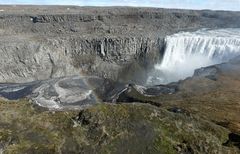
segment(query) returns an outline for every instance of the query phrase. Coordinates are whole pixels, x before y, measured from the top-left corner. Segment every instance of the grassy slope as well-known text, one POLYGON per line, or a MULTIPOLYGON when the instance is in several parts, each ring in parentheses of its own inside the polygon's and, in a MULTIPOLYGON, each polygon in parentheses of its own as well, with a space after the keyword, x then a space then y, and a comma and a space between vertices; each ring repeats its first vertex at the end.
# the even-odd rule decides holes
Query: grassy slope
POLYGON ((79 112, 75 111, 63 112, 55 112, 43 110, 35 107, 25 99, 18 102, 0 101, 0 149, 4 149, 5 153, 86 153, 172 153, 187 152, 210 153, 237 153, 237 149, 229 147, 222 146, 228 139, 228 131, 225 129, 212 123, 188 115, 171 113, 153 106, 140 104, 127 104, 117 105, 103 104, 88 108, 79 112))

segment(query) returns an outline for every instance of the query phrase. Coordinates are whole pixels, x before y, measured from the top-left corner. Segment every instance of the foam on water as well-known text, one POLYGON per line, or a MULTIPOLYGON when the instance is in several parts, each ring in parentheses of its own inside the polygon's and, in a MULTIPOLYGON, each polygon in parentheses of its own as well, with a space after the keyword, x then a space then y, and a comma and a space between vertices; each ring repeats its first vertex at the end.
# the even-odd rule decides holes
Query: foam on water
POLYGON ((182 32, 169 36, 165 37, 165 42, 166 48, 164 56, 160 64, 155 65, 155 69, 154 73, 150 76, 148 80, 148 84, 164 84, 177 81, 193 75, 195 69, 211 65, 220 63, 225 62, 240 54, 240 29, 224 29, 212 30, 205 29, 194 32, 182 32))

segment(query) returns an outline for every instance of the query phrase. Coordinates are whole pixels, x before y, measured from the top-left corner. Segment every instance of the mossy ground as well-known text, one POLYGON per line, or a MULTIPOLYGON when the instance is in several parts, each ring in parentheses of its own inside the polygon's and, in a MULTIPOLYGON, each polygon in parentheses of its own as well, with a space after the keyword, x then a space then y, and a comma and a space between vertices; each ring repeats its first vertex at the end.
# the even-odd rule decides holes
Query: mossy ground
POLYGON ((163 94, 159 96, 148 97, 143 95, 134 89, 126 95, 131 99, 136 100, 140 102, 144 102, 160 106, 165 109, 173 108, 174 107, 186 110, 190 113, 201 117, 202 118, 223 126, 227 128, 232 132, 240 135, 240 120, 239 116, 240 110, 240 103, 239 99, 240 95, 240 80, 230 77, 222 75, 223 76, 219 76, 218 80, 216 81, 205 78, 191 78, 184 81, 179 84, 179 91, 174 94, 163 94))
POLYGON ((48 111, 37 108, 26 100, 15 101, 17 102, 4 101, 0 101, 0 148, 4 149, 4 153, 16 154, 23 153, 101 153, 182 153, 186 152, 195 153, 237 153, 237 149, 223 146, 222 144, 228 140, 228 131, 221 127, 211 123, 188 115, 172 113, 150 105, 136 104, 123 104, 119 105, 103 104, 97 105, 81 111, 48 111))

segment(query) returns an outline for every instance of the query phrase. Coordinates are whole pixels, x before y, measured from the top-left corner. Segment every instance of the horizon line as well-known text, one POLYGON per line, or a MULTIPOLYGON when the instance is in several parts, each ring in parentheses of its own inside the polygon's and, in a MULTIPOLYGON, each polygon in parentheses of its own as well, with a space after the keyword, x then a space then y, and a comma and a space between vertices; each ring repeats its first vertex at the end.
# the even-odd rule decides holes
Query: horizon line
POLYGON ((0 6, 63 6, 80 7, 97 7, 102 8, 107 7, 105 8, 118 7, 137 8, 148 8, 159 9, 163 9, 180 10, 189 10, 206 11, 219 11, 236 12, 240 12, 240 10, 235 10, 225 9, 227 10, 221 9, 213 9, 205 8, 207 9, 201 8, 188 8, 178 7, 180 8, 176 7, 165 7, 149 6, 142 6, 126 5, 74 5, 58 4, 22 4, 18 3, 20 4, 0 4, 0 6))

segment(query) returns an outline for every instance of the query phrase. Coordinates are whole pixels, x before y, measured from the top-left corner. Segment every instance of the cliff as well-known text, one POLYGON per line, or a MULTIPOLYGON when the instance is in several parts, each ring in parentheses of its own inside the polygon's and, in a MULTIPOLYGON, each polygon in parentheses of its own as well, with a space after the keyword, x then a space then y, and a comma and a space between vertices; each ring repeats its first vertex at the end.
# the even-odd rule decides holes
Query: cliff
POLYGON ((147 76, 148 71, 156 62, 160 61, 164 50, 164 40, 165 36, 179 31, 189 30, 188 31, 204 28, 229 28, 240 27, 240 13, 236 12, 212 11, 174 10, 151 8, 124 8, 120 7, 110 8, 78 7, 74 6, 0 6, 1 13, 0 16, 0 56, 0 82, 22 82, 46 79, 79 74, 96 75, 122 81, 129 81, 137 83, 143 83, 147 76))

